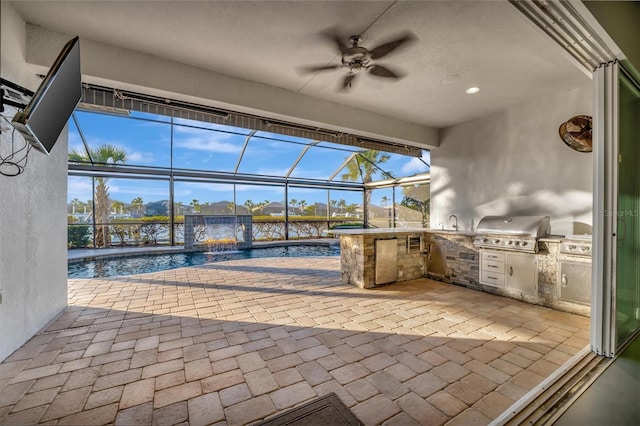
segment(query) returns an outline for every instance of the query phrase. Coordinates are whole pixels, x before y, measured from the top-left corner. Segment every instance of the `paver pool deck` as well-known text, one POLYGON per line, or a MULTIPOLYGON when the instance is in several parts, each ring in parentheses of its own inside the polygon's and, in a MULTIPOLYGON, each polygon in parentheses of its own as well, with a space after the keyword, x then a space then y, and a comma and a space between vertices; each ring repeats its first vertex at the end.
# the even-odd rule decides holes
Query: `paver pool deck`
POLYGON ((53 322, 0 364, 0 424, 143 424, 240 425, 258 421, 333 391, 367 425, 383 424, 460 425, 487 424, 589 343, 589 318, 579 316, 426 279, 422 279, 365 290, 341 283, 338 257, 244 259, 133 276, 69 280, 69 307, 53 322))

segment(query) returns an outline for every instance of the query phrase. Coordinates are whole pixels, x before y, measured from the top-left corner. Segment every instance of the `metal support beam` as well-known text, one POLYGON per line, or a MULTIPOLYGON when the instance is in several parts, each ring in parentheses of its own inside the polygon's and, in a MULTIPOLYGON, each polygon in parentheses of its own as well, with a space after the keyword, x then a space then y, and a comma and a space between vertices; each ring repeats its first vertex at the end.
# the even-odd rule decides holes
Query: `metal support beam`
POLYGON ((348 156, 347 158, 335 171, 328 179, 328 181, 332 181, 341 170, 345 167, 346 167, 349 162, 353 160, 353 158, 359 153, 355 152, 348 156))
POLYGON ((285 240, 289 240, 289 211, 288 207, 289 203, 288 194, 288 184, 285 184, 284 189, 284 199, 285 209, 284 213, 285 223, 285 240))
POLYGON ((317 141, 313 141, 313 142, 306 146, 299 155, 285 175, 285 178, 289 178, 291 174, 297 166, 303 157, 308 151, 311 147, 316 145, 320 142, 317 141))
POLYGON ((247 136, 244 143, 241 151, 235 168, 233 174, 237 174, 239 168, 245 152, 248 145, 250 139, 254 136, 257 131, 253 130, 247 136))

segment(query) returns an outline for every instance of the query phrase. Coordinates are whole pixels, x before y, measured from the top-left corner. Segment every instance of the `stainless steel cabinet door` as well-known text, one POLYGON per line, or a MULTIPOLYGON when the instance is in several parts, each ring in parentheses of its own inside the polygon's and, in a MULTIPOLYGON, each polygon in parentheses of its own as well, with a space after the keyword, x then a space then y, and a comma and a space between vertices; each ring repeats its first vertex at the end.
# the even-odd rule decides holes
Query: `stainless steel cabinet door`
POLYGON ((397 267, 397 239, 375 240, 375 284, 383 284, 397 281, 398 276, 397 267))
POLYGON ((589 304, 591 299, 591 263, 582 262, 560 261, 558 263, 559 287, 559 298, 566 301, 589 304))
POLYGON ((535 294, 537 290, 537 276, 536 259, 535 255, 529 254, 513 253, 509 253, 507 257, 506 271, 507 281, 507 287, 531 294, 535 294))

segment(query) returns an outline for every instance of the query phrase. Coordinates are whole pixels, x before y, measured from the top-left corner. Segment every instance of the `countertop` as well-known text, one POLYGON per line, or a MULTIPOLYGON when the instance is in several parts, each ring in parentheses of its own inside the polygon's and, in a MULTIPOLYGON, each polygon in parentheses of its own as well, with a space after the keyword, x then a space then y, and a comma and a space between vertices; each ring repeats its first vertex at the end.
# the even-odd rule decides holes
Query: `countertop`
POLYGON ((441 230, 428 228, 370 228, 368 229, 337 229, 331 230, 331 233, 338 235, 383 235, 406 234, 420 233, 441 234, 453 235, 474 236, 477 234, 472 231, 441 230))
MULTIPOLYGON (((462 236, 475 237, 477 232, 465 230, 447 230, 428 228, 372 228, 364 229, 358 228, 356 229, 336 229, 329 231, 336 235, 379 235, 414 234, 418 233, 427 234, 457 235, 462 236)), ((560 243, 568 240, 591 241, 591 235, 548 235, 550 236, 540 238, 539 242, 545 242, 560 243)))

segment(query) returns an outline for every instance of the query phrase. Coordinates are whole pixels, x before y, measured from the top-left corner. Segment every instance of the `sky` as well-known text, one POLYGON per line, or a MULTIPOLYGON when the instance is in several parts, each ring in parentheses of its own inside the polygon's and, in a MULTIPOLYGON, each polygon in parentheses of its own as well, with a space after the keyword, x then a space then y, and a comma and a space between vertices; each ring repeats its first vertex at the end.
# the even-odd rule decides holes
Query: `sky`
MULTIPOLYGON (((311 140, 259 131, 250 140, 239 165, 238 161, 250 130, 181 119, 176 119, 172 130, 169 117, 136 112, 127 117, 76 110, 75 115, 87 143, 92 149, 107 143, 124 149, 127 154, 126 165, 167 168, 171 167, 171 145, 173 136, 173 168, 233 172, 271 176, 285 176, 311 140)), ((357 148, 321 141, 317 146, 310 148, 291 172, 290 177, 327 180, 357 148)), ((110 178, 108 184, 111 199, 128 203, 139 196, 145 203, 169 199, 169 182, 165 180, 147 180, 110 178)), ((176 182, 174 188, 175 201, 188 205, 195 199, 201 202, 233 201, 233 188, 231 184, 200 182, 176 182)), ((394 154, 381 167, 397 178, 427 172, 430 161, 429 151, 424 151, 422 159, 394 154)), ((284 188, 275 186, 236 185, 236 203, 284 200, 284 188)), ((92 188, 90 178, 70 176, 68 184, 68 201, 75 199, 86 201, 91 198, 92 188)), ((327 190, 289 187, 289 199, 304 200, 307 205, 317 202, 327 203, 327 190)), ((69 150, 85 152, 78 127, 70 119, 69 134, 69 150)), ((332 190, 330 197, 337 200, 344 199, 347 204, 362 204, 362 196, 360 192, 332 190)), ((375 191, 372 203, 380 205, 382 196, 391 197, 383 190, 375 191)), ((339 171, 336 180, 340 181, 344 171, 339 171)), ((373 180, 383 179, 382 174, 377 174, 373 180)))

